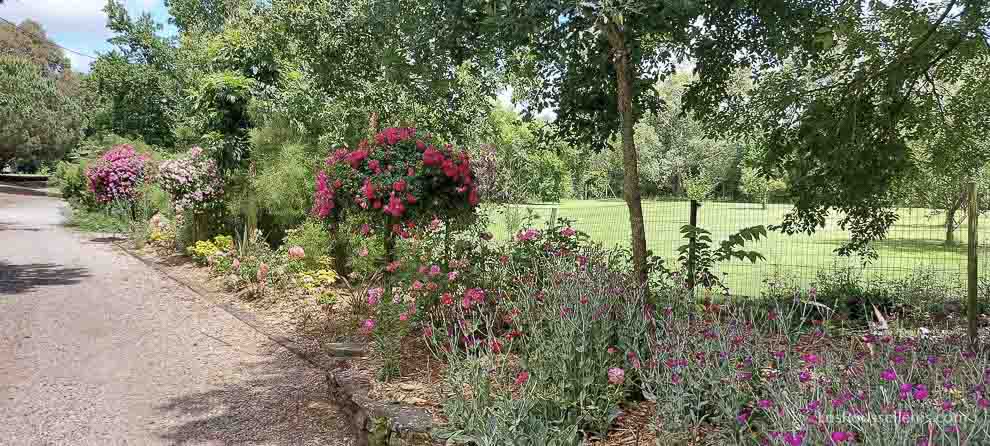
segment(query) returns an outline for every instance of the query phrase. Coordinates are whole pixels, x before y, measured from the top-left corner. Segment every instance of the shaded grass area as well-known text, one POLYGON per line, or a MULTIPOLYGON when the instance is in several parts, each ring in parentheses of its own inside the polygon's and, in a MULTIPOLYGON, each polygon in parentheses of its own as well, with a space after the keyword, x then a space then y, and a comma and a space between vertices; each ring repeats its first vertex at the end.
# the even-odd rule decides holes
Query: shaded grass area
MULTIPOLYGON (((719 267, 734 294, 755 296, 759 294, 765 280, 774 276, 783 276, 803 284, 811 284, 819 271, 835 267, 862 266, 864 259, 836 256, 834 251, 848 240, 849 233, 839 228, 840 215, 832 214, 827 220, 826 227, 811 235, 788 235, 771 231, 768 238, 751 246, 766 257, 768 261, 756 263, 733 261, 719 267)), ((945 245, 944 214, 933 213, 930 209, 904 208, 898 210, 899 218, 886 239, 875 244, 879 258, 865 265, 863 272, 869 277, 901 278, 920 268, 933 269, 947 276, 965 280, 968 229, 965 223, 956 231, 954 244, 945 245)), ((496 238, 504 240, 517 230, 519 223, 526 214, 533 213, 537 226, 541 226, 554 215, 572 220, 576 228, 589 233, 592 239, 607 246, 628 247, 630 228, 627 208, 621 200, 571 200, 556 204, 521 205, 499 210, 490 209, 491 229, 496 238)), ((769 204, 765 210, 759 203, 707 202, 699 209, 698 225, 710 231, 716 244, 741 228, 758 225, 771 226, 779 223, 792 206, 783 204, 769 204)), ((680 228, 689 222, 690 205, 688 201, 643 201, 648 247, 658 256, 675 260, 677 247, 687 242, 681 238, 680 228)), ((980 225, 981 257, 990 260, 990 221, 980 225)), ((990 273, 985 260, 981 266, 981 274, 990 273)))
POLYGON ((117 213, 108 213, 105 211, 94 211, 77 208, 72 208, 68 213, 66 221, 66 225, 82 231, 93 232, 124 233, 130 231, 130 223, 126 217, 117 213))

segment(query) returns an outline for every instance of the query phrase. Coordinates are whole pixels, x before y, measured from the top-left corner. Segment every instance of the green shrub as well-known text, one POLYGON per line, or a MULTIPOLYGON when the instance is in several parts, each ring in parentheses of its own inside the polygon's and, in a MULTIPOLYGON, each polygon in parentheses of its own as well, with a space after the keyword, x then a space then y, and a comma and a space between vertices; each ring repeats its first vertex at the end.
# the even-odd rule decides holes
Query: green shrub
POLYGON ((85 159, 77 162, 60 161, 56 166, 54 173, 49 177, 49 184, 59 189, 62 198, 74 205, 88 209, 95 209, 99 207, 95 196, 88 188, 88 182, 85 172, 88 163, 85 159))
POLYGON ((297 246, 302 247, 305 253, 305 257, 301 260, 308 268, 313 269, 320 267, 320 258, 326 256, 330 256, 330 245, 331 241, 329 233, 324 229, 322 223, 314 220, 308 220, 296 228, 288 231, 287 235, 284 241, 284 246, 290 247, 297 246))
POLYGON ((125 233, 130 230, 130 219, 126 212, 120 209, 114 208, 109 208, 105 210, 93 210, 80 207, 71 208, 67 224, 80 230, 90 232, 125 233))
POLYGON ((257 175, 252 178, 251 184, 255 191, 258 209, 272 217, 275 223, 285 228, 290 228, 300 224, 310 212, 315 180, 314 168, 316 161, 308 156, 305 145, 299 144, 285 144, 277 156, 268 159, 264 159, 259 162, 257 175))

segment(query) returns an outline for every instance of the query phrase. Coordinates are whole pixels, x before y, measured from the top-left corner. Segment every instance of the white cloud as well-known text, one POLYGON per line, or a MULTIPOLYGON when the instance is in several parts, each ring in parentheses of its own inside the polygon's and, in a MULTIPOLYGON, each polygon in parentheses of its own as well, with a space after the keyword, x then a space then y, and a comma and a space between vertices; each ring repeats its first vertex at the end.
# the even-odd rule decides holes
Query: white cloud
MULTIPOLYGON (((5 0, 0 7, 0 17, 15 23, 28 19, 35 21, 41 24, 49 38, 63 47, 94 56, 98 52, 105 51, 109 48, 105 40, 112 35, 106 27, 107 18, 103 10, 107 0, 5 0)), ((123 0, 123 3, 133 17, 143 12, 163 9, 163 0, 123 0)), ((93 59, 68 52, 64 52, 75 70, 86 72, 93 59)))
POLYGON ((82 33, 98 35, 105 37, 110 34, 106 27, 106 17, 102 10, 106 0, 7 0, 0 9, 0 16, 17 23, 25 19, 29 19, 40 22, 48 34, 69 33, 82 33))

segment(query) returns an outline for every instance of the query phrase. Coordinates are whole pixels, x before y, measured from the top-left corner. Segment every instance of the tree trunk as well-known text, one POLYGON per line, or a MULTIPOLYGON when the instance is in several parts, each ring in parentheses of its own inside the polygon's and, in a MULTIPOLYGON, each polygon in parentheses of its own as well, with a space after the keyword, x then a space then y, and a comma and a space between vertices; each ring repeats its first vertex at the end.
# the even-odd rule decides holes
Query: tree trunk
POLYGON ((946 211, 946 218, 945 222, 946 236, 945 243, 950 244, 955 242, 954 234, 957 227, 955 220, 955 216, 967 198, 967 194, 964 190, 958 199, 953 201, 953 202, 946 211))
POLYGON ((645 284, 648 278, 646 265, 647 247, 646 243, 639 180, 637 151, 634 142, 634 117, 632 99, 632 68, 630 67, 629 52, 626 47, 624 31, 611 21, 607 26, 608 37, 613 53, 613 62, 617 75, 618 111, 621 117, 621 134, 623 154, 624 182, 624 197, 629 210, 632 249, 635 275, 641 284, 645 284))

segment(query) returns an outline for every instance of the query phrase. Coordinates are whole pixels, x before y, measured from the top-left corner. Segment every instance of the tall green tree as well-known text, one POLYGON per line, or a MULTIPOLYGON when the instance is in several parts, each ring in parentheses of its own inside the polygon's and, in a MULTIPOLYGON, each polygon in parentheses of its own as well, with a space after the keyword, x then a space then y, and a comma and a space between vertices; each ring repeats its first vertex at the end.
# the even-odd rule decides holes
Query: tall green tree
POLYGON ((110 132, 131 137, 139 137, 149 144, 164 146, 172 146, 181 97, 182 84, 177 72, 175 46, 171 40, 160 35, 163 25, 156 23, 148 13, 133 19, 120 2, 109 0, 104 9, 108 17, 108 28, 115 34, 108 40, 115 48, 101 56, 92 64, 91 72, 85 82, 87 86, 99 99, 93 123, 97 132, 110 132))
POLYGON ((3 54, 0 58, 0 170, 15 159, 41 161, 51 161, 61 159, 80 141, 84 121, 79 96, 68 95, 58 88, 57 80, 37 65, 36 61, 21 57, 3 54))
MULTIPOLYGON (((497 65, 510 67, 520 78, 533 80, 521 93, 532 110, 555 109, 558 118, 555 124, 572 139, 603 150, 614 134, 621 140, 624 173, 623 189, 630 216, 632 250, 636 276, 644 283, 647 277, 647 250, 641 200, 638 157, 634 125, 644 113, 659 110, 660 104, 651 87, 672 74, 678 62, 691 55, 696 61, 701 86, 692 97, 698 102, 711 103, 710 92, 720 90, 730 79, 736 67, 773 58, 795 46, 805 45, 806 28, 819 26, 826 18, 820 11, 828 11, 828 1, 744 1, 732 2, 693 0, 666 2, 639 0, 562 1, 538 0, 504 3, 479 0, 460 2, 450 17, 440 17, 442 23, 482 30, 486 37, 476 50, 486 50, 485 42, 494 42, 497 65)), ((439 9, 446 2, 429 2, 439 9)))
POLYGON ((975 91, 981 81, 964 76, 971 61, 984 57, 988 46, 987 24, 990 19, 990 3, 980 0, 908 0, 895 2, 836 3, 831 20, 813 33, 816 44, 811 50, 792 52, 785 69, 762 70, 753 95, 712 94, 713 101, 695 101, 702 116, 727 116, 719 125, 735 120, 738 130, 749 133, 754 128, 767 136, 768 149, 761 166, 768 175, 787 176, 795 206, 778 228, 787 233, 812 232, 823 225, 829 212, 838 211, 841 215, 840 226, 851 232, 851 241, 839 249, 840 254, 860 253, 875 256, 869 242, 882 238, 897 218, 895 186, 913 167, 909 142, 930 139, 942 116, 937 104, 937 85, 961 82, 975 91))

